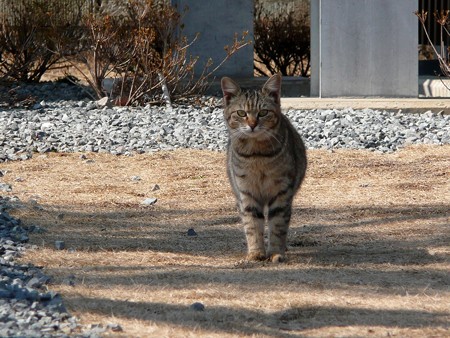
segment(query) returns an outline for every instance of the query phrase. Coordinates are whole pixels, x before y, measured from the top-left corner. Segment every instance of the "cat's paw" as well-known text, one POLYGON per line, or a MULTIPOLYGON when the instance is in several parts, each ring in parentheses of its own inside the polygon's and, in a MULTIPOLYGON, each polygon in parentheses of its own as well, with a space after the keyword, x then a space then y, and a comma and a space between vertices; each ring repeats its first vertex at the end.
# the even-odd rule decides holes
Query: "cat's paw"
POLYGON ((264 253, 258 252, 251 252, 247 254, 247 260, 250 261, 262 261, 266 259, 266 255, 264 253))
POLYGON ((271 262, 276 263, 281 263, 286 261, 286 256, 281 254, 271 254, 270 257, 271 262))

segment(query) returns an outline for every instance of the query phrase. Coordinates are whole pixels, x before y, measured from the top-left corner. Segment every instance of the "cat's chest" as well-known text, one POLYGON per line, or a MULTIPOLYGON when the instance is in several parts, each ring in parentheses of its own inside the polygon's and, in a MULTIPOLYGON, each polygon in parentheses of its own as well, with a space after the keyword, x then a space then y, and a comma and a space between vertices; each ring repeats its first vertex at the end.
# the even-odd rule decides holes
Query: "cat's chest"
POLYGON ((245 167, 245 174, 238 179, 239 183, 245 190, 250 191, 254 194, 263 197, 269 197, 273 195, 276 195, 279 190, 284 188, 285 185, 288 184, 288 175, 282 162, 274 161, 267 161, 263 160, 257 160, 249 161, 245 167))

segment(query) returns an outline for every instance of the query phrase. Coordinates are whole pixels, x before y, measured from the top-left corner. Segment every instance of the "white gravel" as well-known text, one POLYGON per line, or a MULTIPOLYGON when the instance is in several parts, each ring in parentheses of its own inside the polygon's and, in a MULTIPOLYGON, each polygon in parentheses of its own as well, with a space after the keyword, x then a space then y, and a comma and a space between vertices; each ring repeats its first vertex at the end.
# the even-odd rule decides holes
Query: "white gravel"
MULTIPOLYGON (((59 101, 42 101, 36 104, 30 109, 16 108, 0 109, 0 161, 24 159, 31 157, 33 153, 43 153, 51 151, 64 152, 108 152, 114 154, 125 154, 142 153, 181 148, 192 148, 218 150, 225 150, 227 135, 220 107, 177 106, 172 108, 158 107, 128 107, 98 108, 94 101, 81 100, 75 101, 61 100, 59 101)), ((343 148, 376 150, 384 152, 394 151, 408 144, 450 144, 450 115, 446 115, 429 112, 414 114, 366 109, 358 110, 348 109, 306 110, 288 110, 286 114, 303 137, 308 149, 324 148, 329 149, 343 148)))

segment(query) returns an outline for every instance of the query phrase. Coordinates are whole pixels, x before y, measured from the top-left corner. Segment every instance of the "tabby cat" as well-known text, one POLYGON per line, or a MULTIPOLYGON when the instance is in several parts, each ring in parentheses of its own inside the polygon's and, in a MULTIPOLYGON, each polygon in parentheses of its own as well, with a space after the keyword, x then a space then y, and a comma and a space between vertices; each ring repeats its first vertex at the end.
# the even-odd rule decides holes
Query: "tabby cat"
POLYGON ((305 146, 300 136, 287 118, 281 112, 280 104, 281 76, 277 74, 269 79, 260 90, 243 90, 234 81, 227 77, 222 78, 221 83, 224 99, 224 116, 228 130, 227 173, 234 193, 236 197, 247 240, 248 251, 247 260, 262 260, 269 259, 273 262, 285 261, 286 242, 292 207, 293 197, 300 186, 305 175, 307 161, 305 146), (269 228, 267 255, 264 242, 264 230, 266 220, 269 228))

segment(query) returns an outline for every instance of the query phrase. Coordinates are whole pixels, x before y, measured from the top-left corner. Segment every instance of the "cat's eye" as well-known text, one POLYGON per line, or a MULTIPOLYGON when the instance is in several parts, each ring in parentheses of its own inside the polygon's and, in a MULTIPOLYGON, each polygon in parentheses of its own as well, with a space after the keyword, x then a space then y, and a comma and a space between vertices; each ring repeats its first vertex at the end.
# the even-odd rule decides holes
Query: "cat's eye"
POLYGON ((265 110, 261 110, 258 112, 258 116, 261 117, 265 117, 267 114, 268 116, 269 110, 263 109, 265 110))
POLYGON ((237 110, 236 113, 239 117, 245 117, 247 116, 247 112, 243 110, 237 110))

